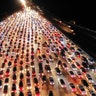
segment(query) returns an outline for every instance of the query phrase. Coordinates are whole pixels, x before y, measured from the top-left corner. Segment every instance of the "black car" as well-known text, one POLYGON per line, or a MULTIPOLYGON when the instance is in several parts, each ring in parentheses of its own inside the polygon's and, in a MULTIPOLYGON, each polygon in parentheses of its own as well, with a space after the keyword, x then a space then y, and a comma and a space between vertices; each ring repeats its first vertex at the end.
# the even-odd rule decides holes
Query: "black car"
POLYGON ((8 93, 8 85, 4 85, 3 93, 6 94, 8 93))
POLYGON ((36 86, 35 87, 35 92, 36 96, 39 96, 40 94, 39 88, 36 86))
POLYGON ((13 68, 13 72, 16 72, 17 71, 17 67, 15 65, 13 68))
POLYGON ((32 67, 32 76, 36 76, 35 67, 32 67))
POLYGON ((11 96, 15 96, 15 93, 13 92, 11 92, 11 96))
POLYGON ((61 71, 57 66, 55 69, 57 75, 61 75, 62 74, 61 71))
POLYGON ((51 76, 50 75, 49 80, 50 85, 54 85, 55 84, 54 81, 53 77, 51 76))
POLYGON ((42 82, 43 84, 46 83, 46 75, 43 75, 42 78, 42 82))
POLYGON ((21 81, 24 77, 23 73, 21 71, 20 76, 21 81))
POLYGON ((16 78, 17 80, 16 74, 13 74, 12 78, 14 82, 15 80, 16 82, 16 78))
POLYGON ((43 67, 41 61, 39 64, 39 73, 42 74, 43 72, 43 67))
POLYGON ((16 84, 14 82, 12 85, 12 92, 16 92, 16 84))
POLYGON ((21 91, 20 90, 19 96, 24 96, 24 93, 21 91))
POLYGON ((23 81, 21 79, 19 82, 19 88, 22 92, 23 88, 23 81))
POLYGON ((26 74, 27 75, 25 76, 30 77, 30 73, 27 69, 26 74))
POLYGON ((87 81, 84 79, 81 80, 81 81, 84 86, 88 87, 89 86, 87 81))
POLYGON ((11 67, 12 63, 12 62, 9 61, 8 63, 8 67, 11 67))
POLYGON ((2 80, 0 78, 0 90, 2 87, 2 80))
POLYGON ((46 55, 44 54, 42 54, 43 59, 46 60, 46 55))
POLYGON ((5 78, 5 84, 8 84, 9 82, 9 78, 5 78))
POLYGON ((35 76, 33 80, 33 81, 36 87, 37 85, 38 87, 38 80, 35 76))
POLYGON ((45 69, 49 74, 51 71, 50 65, 45 65, 45 69))
POLYGON ((54 96, 52 89, 51 91, 50 89, 49 94, 48 96, 54 96))

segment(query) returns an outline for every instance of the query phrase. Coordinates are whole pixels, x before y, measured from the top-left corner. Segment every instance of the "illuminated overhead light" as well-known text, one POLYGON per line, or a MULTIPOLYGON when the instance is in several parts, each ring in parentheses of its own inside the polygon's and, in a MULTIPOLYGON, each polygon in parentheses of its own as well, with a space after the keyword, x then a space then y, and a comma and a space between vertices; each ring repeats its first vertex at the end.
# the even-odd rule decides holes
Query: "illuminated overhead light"
POLYGON ((24 6, 25 8, 26 6, 26 1, 24 0, 20 0, 20 1, 24 6))

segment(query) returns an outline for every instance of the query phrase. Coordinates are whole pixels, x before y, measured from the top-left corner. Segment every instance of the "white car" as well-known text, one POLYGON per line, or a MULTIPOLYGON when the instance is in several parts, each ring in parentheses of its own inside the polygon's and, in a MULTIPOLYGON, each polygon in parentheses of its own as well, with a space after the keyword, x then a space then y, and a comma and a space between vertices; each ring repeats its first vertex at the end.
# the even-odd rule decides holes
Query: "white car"
POLYGON ((63 88, 67 88, 66 87, 65 81, 61 78, 59 78, 58 81, 59 85, 63 88))

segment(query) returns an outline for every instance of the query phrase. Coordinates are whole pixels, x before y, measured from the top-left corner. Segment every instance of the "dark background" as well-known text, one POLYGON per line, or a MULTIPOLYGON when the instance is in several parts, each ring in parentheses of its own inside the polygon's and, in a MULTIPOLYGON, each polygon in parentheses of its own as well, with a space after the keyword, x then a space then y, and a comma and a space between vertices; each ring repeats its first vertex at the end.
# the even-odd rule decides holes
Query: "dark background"
POLYGON ((32 0, 35 2, 39 5, 40 5, 52 13, 59 17, 64 19, 65 20, 69 21, 73 20, 77 22, 76 23, 85 27, 87 27, 91 29, 96 30, 96 19, 95 10, 96 8, 95 3, 96 5, 95 1, 91 0, 32 0))
MULTIPOLYGON (((94 30, 96 30, 96 26, 95 28, 96 23, 96 19, 95 16, 96 18, 95 11, 96 8, 95 3, 96 5, 95 0, 94 1, 92 0, 30 0, 28 1, 32 1, 34 2, 40 6, 51 12, 51 13, 56 15, 56 16, 68 21, 69 21, 73 20, 77 22, 75 23, 78 24, 94 30)), ((4 17, 3 16, 18 10, 21 8, 21 4, 19 0, 0 0, 0 17, 4 17)), ((29 0, 25 0, 27 1, 29 0)))

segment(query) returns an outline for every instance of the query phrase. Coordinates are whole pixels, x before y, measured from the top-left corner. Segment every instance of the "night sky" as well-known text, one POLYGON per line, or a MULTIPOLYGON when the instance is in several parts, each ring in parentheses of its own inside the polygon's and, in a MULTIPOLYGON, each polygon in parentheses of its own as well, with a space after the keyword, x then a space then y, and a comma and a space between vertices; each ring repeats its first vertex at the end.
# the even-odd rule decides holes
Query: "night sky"
MULTIPOLYGON (((53 14, 54 14, 59 17, 64 19, 65 20, 72 21, 70 20, 75 20, 77 24, 84 26, 85 26, 94 30, 96 30, 95 26, 96 24, 96 20, 95 16, 96 18, 95 11, 96 7, 95 5, 95 1, 91 0, 85 0, 87 1, 83 0, 31 0, 33 1, 39 5, 43 7, 49 11, 53 14)), ((1 15, 3 14, 1 13, 6 14, 9 12, 13 12, 13 10, 16 10, 21 8, 21 4, 20 4, 19 0, 0 0, 0 15, 1 15)))
POLYGON ((95 11, 96 7, 95 3, 96 5, 95 1, 91 0, 33 0, 36 2, 40 5, 43 6, 48 10, 60 17, 66 20, 75 20, 77 23, 78 24, 89 27, 90 28, 96 30, 96 18, 95 11))

